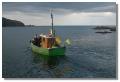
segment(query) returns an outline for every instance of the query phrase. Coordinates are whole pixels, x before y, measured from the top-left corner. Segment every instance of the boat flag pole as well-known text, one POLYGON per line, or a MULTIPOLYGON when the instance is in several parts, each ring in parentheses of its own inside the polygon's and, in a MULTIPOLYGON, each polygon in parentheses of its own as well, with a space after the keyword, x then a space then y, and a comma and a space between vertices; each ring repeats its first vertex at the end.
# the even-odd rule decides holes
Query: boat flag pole
POLYGON ((53 24, 53 16, 52 11, 51 9, 51 14, 52 26, 52 34, 55 38, 55 34, 53 24))

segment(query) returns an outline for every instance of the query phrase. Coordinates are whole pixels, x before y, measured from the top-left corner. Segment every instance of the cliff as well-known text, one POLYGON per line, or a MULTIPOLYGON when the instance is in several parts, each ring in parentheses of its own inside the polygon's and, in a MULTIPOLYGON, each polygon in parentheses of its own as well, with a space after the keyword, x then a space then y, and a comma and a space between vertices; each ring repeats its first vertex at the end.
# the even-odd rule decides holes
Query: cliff
POLYGON ((25 26, 24 23, 20 22, 22 21, 13 20, 2 17, 2 26, 5 27, 9 26, 7 27, 12 26, 17 26, 15 27, 20 26, 25 26))

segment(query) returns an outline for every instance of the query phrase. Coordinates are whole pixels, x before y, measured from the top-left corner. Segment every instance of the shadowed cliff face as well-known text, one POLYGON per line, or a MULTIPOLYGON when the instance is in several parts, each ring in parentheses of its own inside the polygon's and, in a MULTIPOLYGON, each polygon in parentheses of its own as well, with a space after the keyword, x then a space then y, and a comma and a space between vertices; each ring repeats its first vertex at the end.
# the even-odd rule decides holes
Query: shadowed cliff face
POLYGON ((25 26, 24 23, 20 22, 22 21, 13 20, 2 17, 2 25, 3 27, 12 26, 25 26))

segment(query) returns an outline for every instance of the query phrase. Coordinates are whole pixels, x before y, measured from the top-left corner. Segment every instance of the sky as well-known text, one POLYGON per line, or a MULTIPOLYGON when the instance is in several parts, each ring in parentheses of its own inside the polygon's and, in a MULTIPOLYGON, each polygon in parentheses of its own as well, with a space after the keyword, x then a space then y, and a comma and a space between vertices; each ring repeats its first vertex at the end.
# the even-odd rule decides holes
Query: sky
POLYGON ((46 26, 51 25, 50 9, 51 10, 53 11, 54 25, 116 25, 116 3, 114 2, 3 2, 2 5, 2 16, 10 19, 17 20, 18 20, 22 22, 26 25, 46 26))

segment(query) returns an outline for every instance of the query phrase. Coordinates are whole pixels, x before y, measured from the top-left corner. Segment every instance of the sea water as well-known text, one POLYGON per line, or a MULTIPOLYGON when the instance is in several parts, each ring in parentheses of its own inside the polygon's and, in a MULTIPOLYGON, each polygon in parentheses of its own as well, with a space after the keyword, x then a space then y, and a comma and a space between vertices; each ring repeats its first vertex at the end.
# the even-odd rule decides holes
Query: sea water
POLYGON ((56 36, 60 36, 62 40, 62 45, 68 37, 71 41, 71 45, 66 45, 66 52, 64 57, 48 58, 47 59, 36 54, 32 52, 30 47, 30 43, 29 41, 33 38, 35 34, 39 34, 43 33, 44 34, 48 34, 49 30, 52 27, 46 26, 42 26, 40 27, 3 27, 2 30, 2 76, 5 78, 30 78, 34 77, 35 78, 95 78, 93 79, 100 78, 116 78, 117 70, 116 71, 117 61, 117 34, 116 32, 108 33, 104 34, 96 33, 95 34, 96 30, 92 29, 96 26, 56 26, 54 27, 56 31, 56 36))

